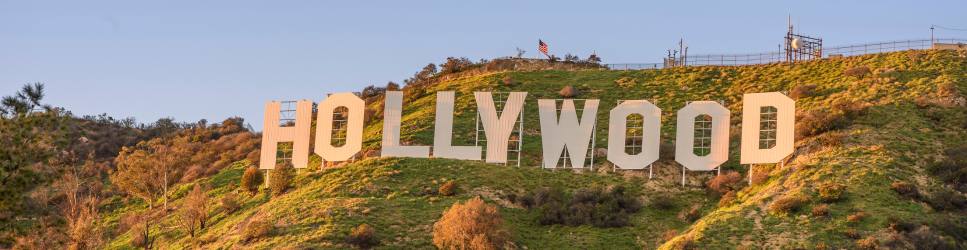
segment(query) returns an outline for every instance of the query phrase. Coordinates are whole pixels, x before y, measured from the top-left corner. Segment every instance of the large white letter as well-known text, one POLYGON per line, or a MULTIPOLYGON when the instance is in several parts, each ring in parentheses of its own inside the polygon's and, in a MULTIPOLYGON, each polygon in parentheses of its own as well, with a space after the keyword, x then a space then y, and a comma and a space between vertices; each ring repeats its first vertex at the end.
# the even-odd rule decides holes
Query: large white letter
POLYGON ((759 93, 745 94, 743 98, 742 132, 740 164, 777 163, 794 151, 795 101, 779 92, 771 92, 767 93, 759 93))
POLYGON ((280 126, 280 102, 273 101, 266 103, 265 108, 262 139, 260 154, 260 169, 274 169, 276 165, 277 147, 279 142, 293 142, 292 163, 295 168, 305 168, 308 163, 311 119, 312 111, 312 102, 305 100, 301 100, 296 103, 295 127, 284 127, 280 126))
POLYGON ((339 93, 331 95, 318 105, 317 129, 316 134, 315 148, 314 152, 318 154, 323 160, 330 161, 345 161, 351 158, 362 149, 363 124, 364 120, 365 101, 351 93, 339 93), (332 138, 333 118, 334 112, 337 107, 346 107, 348 111, 348 119, 345 144, 339 148, 332 145, 332 138))
POLYGON ((584 168, 584 164, 596 120, 599 100, 585 100, 583 113, 579 124, 573 100, 568 99, 563 101, 559 121, 557 114, 556 101, 552 99, 540 99, 538 101, 543 152, 543 162, 544 168, 556 168, 563 150, 567 148, 567 156, 572 168, 584 168))
POLYGON ((509 136, 513 132, 514 126, 521 112, 527 92, 511 92, 504 106, 500 116, 498 116, 491 92, 475 92, 475 98, 482 123, 483 123, 487 141, 486 162, 491 163, 506 163, 507 159, 508 143, 509 136))
POLYGON ((451 91, 443 91, 437 92, 436 113, 434 135, 434 142, 433 153, 434 157, 455 159, 468 160, 480 160, 482 151, 481 147, 477 146, 452 146, 452 137, 453 115, 455 99, 455 94, 451 91))
POLYGON ((704 171, 713 170, 726 161, 728 157, 730 115, 730 111, 718 103, 710 101, 697 101, 690 103, 678 111, 675 160, 690 170, 697 171, 704 171), (707 115, 711 117, 710 134, 705 134, 702 136, 709 136, 711 141, 704 145, 698 145, 709 148, 709 154, 704 156, 699 156, 694 153, 695 139, 695 118, 700 115, 707 115))
POLYGON ((645 100, 636 100, 623 102, 610 111, 608 147, 607 155, 608 159, 618 167, 624 169, 643 169, 647 166, 660 158, 659 157, 661 113, 661 109, 650 102, 645 100), (642 151, 635 155, 629 155, 625 150, 625 146, 627 139, 627 117, 632 114, 636 114, 641 115, 643 120, 642 137, 642 151))
POLYGON ((384 110, 384 124, 382 134, 382 142, 381 157, 403 157, 428 158, 430 150, 428 146, 400 146, 400 130, 402 115, 402 105, 403 93, 400 91, 386 91, 385 95, 384 110))

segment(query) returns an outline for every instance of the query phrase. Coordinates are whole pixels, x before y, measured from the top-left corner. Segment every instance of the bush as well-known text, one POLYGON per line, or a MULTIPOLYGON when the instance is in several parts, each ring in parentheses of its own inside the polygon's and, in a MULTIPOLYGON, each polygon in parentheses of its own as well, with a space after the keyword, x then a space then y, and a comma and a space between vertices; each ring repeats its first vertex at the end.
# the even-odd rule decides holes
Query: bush
POLYGON ((917 187, 907 182, 901 181, 894 181, 891 185, 891 189, 892 189, 902 196, 917 199, 919 198, 919 192, 917 187))
POLYGON ((378 244, 378 240, 375 234, 375 229, 367 224, 362 224, 352 229, 347 239, 347 243, 355 246, 360 248, 367 249, 378 244))
POLYGON ((560 90, 559 95, 563 98, 571 98, 575 97, 579 95, 579 93, 576 88, 570 85, 566 86, 560 90))
POLYGON ((864 219, 867 215, 866 213, 862 211, 859 211, 847 216, 847 221, 853 223, 858 222, 864 219))
POLYGON ((246 242, 267 236, 269 235, 271 231, 274 227, 274 225, 268 221, 263 219, 253 219, 246 225, 243 231, 243 238, 246 242))
POLYGON ((811 212, 814 217, 824 217, 829 215, 829 206, 826 204, 821 204, 814 207, 813 208, 811 212))
POLYGON ((487 204, 477 196, 463 203, 456 203, 444 212, 441 219, 433 224, 433 244, 440 249, 503 249, 510 241, 510 234, 504 227, 502 219, 496 206, 487 204))
POLYGON ((262 174, 259 169, 253 166, 249 166, 251 167, 246 168, 241 179, 240 186, 249 192, 254 194, 258 192, 259 185, 263 182, 263 178, 262 174))
POLYGON ((722 196, 718 203, 719 208, 720 207, 724 207, 729 205, 736 199, 736 195, 735 191, 730 191, 728 192, 722 196))
POLYGON ((866 238, 861 240, 857 240, 857 246, 861 249, 877 249, 879 245, 879 241, 873 236, 870 236, 866 238))
POLYGON ((658 194, 660 195, 656 195, 651 199, 650 204, 651 207, 657 209, 663 210, 667 210, 672 208, 675 206, 674 199, 668 195, 664 194, 658 194))
POLYGON ((967 145, 962 145, 945 150, 946 159, 932 164, 928 168, 929 172, 937 177, 946 183, 951 185, 956 189, 962 192, 967 192, 967 145))
POLYGON ((692 206, 683 210, 678 214, 678 218, 684 221, 689 223, 693 222, 701 217, 701 213, 700 208, 702 207, 698 204, 696 204, 692 206))
POLYGON ((902 233, 909 232, 917 228, 917 225, 913 223, 898 220, 894 218, 890 218, 890 222, 888 227, 895 232, 902 233))
POLYGON ((230 214, 238 210, 241 206, 237 200, 237 196, 233 193, 229 193, 222 197, 220 201, 221 201, 221 206, 223 210, 224 210, 226 214, 230 214))
POLYGON ((507 75, 509 76, 504 76, 501 80, 501 81, 504 85, 509 86, 514 85, 515 83, 514 79, 511 76, 507 75))
POLYGON ((724 194, 731 191, 736 191, 740 189, 742 184, 742 176, 738 172, 732 171, 727 171, 726 173, 718 175, 711 179, 706 183, 709 190, 719 195, 724 194))
POLYGON ((849 229, 847 229, 844 233, 845 236, 852 239, 859 239, 863 236, 856 230, 851 228, 849 229))
POLYGON ((818 189, 820 199, 825 202, 832 202, 840 200, 842 197, 845 189, 844 185, 832 182, 825 182, 820 185, 818 189))
POLYGON ((782 215, 792 213, 798 211, 806 200, 798 195, 787 195, 777 199, 770 204, 768 208, 773 214, 782 215))
POLYGON ((752 185, 756 185, 764 183, 770 178, 769 173, 768 171, 753 171, 752 175, 751 180, 752 185))
POLYGON ((624 187, 616 186, 609 189, 599 188, 587 188, 579 189, 569 196, 564 195, 562 191, 545 189, 539 189, 535 197, 535 202, 539 207, 541 214, 540 223, 544 225, 559 224, 571 226, 590 225, 603 228, 612 227, 621 227, 629 225, 629 215, 638 212, 642 206, 638 199, 626 193, 624 187))
POLYGON ((798 85, 793 88, 790 92, 790 97, 793 99, 798 99, 815 95, 815 90, 818 86, 811 84, 807 85, 798 85))
POLYGON ((451 180, 452 181, 448 181, 439 187, 438 192, 440 195, 447 196, 451 196, 455 194, 456 192, 457 186, 455 182, 451 180))
POLYGON ((276 196, 284 194, 290 186, 290 183, 293 176, 293 169, 287 164, 279 164, 276 169, 270 170, 269 187, 271 191, 272 195, 276 196))
POLYGON ((832 113, 827 110, 810 110, 807 111, 797 119, 796 138, 804 138, 817 135, 840 128, 844 126, 844 116, 836 113, 832 113))
POLYGON ((670 230, 666 230, 662 235, 662 240, 663 242, 667 242, 671 240, 678 235, 679 232, 677 230, 673 229, 668 229, 670 230))
POLYGON ((858 67, 853 67, 845 70, 843 74, 846 76, 861 78, 871 73, 871 69, 867 66, 856 66, 858 67))
POLYGON ((964 198, 963 195, 945 188, 944 188, 932 193, 929 200, 926 201, 932 207, 937 210, 952 210, 963 209, 967 204, 967 199, 964 198))

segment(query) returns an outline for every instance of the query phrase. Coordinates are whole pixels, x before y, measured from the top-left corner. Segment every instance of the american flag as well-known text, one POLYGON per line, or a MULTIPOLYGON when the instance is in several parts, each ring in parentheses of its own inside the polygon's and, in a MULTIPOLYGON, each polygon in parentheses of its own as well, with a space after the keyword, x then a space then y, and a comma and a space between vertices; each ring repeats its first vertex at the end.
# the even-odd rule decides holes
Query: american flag
POLYGON ((545 56, 549 56, 548 53, 548 48, 547 44, 543 42, 543 41, 539 39, 539 51, 545 55, 545 56))

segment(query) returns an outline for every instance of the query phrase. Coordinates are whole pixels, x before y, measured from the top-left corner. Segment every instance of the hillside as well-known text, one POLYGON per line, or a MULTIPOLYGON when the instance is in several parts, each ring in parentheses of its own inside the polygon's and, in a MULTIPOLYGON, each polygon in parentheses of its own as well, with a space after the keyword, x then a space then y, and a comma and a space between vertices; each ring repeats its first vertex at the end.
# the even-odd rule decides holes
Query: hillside
MULTIPOLYGON (((265 190, 251 195, 237 187, 245 167, 253 163, 241 160, 209 176, 179 184, 170 191, 171 206, 179 208, 196 182, 207 185, 211 203, 209 224, 193 238, 179 228, 175 217, 164 217, 153 232, 156 247, 167 249, 200 248, 348 248, 345 239, 352 228, 364 223, 374 226, 382 249, 432 248, 432 225, 451 204, 480 195, 489 203, 498 205, 518 247, 530 249, 777 248, 854 248, 871 244, 915 249, 921 241, 942 242, 967 248, 967 219, 962 182, 936 170, 937 162, 952 161, 967 141, 967 111, 961 93, 967 93, 967 54, 963 51, 912 51, 784 64, 732 67, 696 67, 633 71, 578 70, 570 71, 548 70, 481 73, 404 89, 403 144, 432 145, 435 91, 457 91, 454 144, 472 144, 474 129, 473 91, 528 91, 525 112, 524 160, 521 168, 472 162, 435 159, 386 159, 368 158, 335 167, 315 167, 298 171, 291 190, 275 198, 265 190), (663 151, 654 179, 639 171, 613 171, 599 159, 595 171, 542 170, 537 167, 541 154, 536 99, 558 97, 558 89, 571 84, 582 93, 576 98, 601 99, 598 128, 607 128, 607 112, 618 99, 650 99, 663 110, 662 142, 669 145, 674 139, 674 113, 688 101, 721 99, 732 112, 731 159, 721 167, 748 177, 748 167, 738 165, 738 136, 743 93, 783 91, 797 98, 797 151, 783 166, 757 165, 758 178, 755 184, 741 187, 730 203, 707 191, 706 182, 716 174, 690 172, 687 187, 679 187, 680 167, 663 151), (538 211, 522 208, 507 200, 508 195, 544 187, 558 187, 570 193, 584 187, 622 186, 644 203, 644 209, 631 215, 630 226, 615 228, 585 226, 540 225, 538 211), (273 225, 267 236, 246 240, 243 233, 252 220, 268 221, 273 225), (819 188, 833 182, 846 188, 838 200, 822 201, 819 188), (231 192, 242 206, 232 213, 220 209, 215 203, 231 192), (426 193, 451 180, 459 186, 456 196, 440 196, 426 193), (769 209, 787 197, 795 197, 801 204, 785 211, 769 209), (895 191, 897 183, 913 184, 919 194, 904 196, 895 191), (810 211, 827 202, 828 216, 814 216, 810 211), (657 206, 658 196, 673 197, 672 207, 657 206), (700 217, 695 222, 683 215, 695 206, 700 217), (914 225, 909 229, 896 229, 898 225, 914 225)), ((150 209, 144 201, 117 194, 101 203, 104 226, 116 233, 107 244, 110 249, 130 249, 135 232, 126 218, 150 209)), ((382 100, 378 98, 367 105, 376 112, 365 128, 364 145, 367 156, 379 148, 382 100)), ((607 129, 597 129, 597 147, 606 147, 607 129)))

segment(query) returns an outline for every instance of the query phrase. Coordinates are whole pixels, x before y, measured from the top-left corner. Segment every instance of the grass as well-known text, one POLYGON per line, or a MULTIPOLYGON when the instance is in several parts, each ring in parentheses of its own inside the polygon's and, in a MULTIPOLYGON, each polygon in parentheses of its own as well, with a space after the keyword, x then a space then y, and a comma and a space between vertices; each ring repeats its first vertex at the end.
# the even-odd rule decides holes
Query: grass
MULTIPOLYGON (((538 223, 539 212, 503 205, 499 208, 518 245, 534 249, 593 249, 666 248, 689 237, 698 249, 745 246, 768 248, 813 248, 819 241, 832 248, 856 248, 856 242, 842 233, 852 229, 866 237, 888 229, 890 218, 929 224, 941 221, 963 221, 967 216, 963 211, 938 212, 917 201, 899 195, 889 186, 896 180, 914 183, 926 190, 944 188, 941 182, 926 174, 924 169, 945 149, 967 141, 967 111, 962 107, 919 107, 913 102, 918 97, 935 95, 939 84, 950 81, 962 93, 967 93, 967 60, 963 51, 910 51, 796 63, 733 67, 696 67, 633 71, 605 71, 601 70, 504 72, 468 76, 434 84, 418 91, 406 88, 401 136, 403 142, 421 145, 432 145, 435 91, 456 91, 454 145, 472 145, 474 136, 474 91, 528 91, 525 109, 524 162, 520 167, 441 159, 367 159, 338 168, 299 172, 293 189, 281 196, 270 198, 264 192, 253 196, 236 188, 244 166, 234 165, 215 175, 196 181, 209 184, 213 205, 224 193, 237 192, 241 208, 231 215, 213 211, 211 225, 192 240, 172 222, 163 220, 159 243, 163 248, 230 248, 241 247, 264 248, 292 247, 347 248, 345 238, 353 227, 364 223, 376 227, 381 249, 431 248, 430 227, 451 204, 479 195, 490 203, 503 204, 499 195, 547 186, 572 191, 582 187, 620 185, 643 200, 659 195, 673 196, 675 206, 667 210, 646 206, 632 217, 631 227, 602 229, 591 227, 543 226, 538 223), (597 127, 606 128, 608 111, 618 100, 649 99, 662 109, 662 142, 674 141, 675 112, 688 101, 721 100, 732 113, 732 130, 739 131, 742 93, 788 91, 801 84, 817 85, 812 95, 797 100, 797 110, 829 110, 835 102, 850 101, 870 104, 868 109, 836 133, 845 134, 842 144, 825 146, 815 137, 799 139, 795 156, 786 165, 756 165, 756 171, 769 171, 767 181, 740 189, 731 205, 718 207, 716 198, 697 186, 679 187, 677 176, 679 166, 665 159, 658 166, 655 180, 602 171, 539 170, 541 152, 536 99, 557 99, 560 88, 573 84, 582 94, 576 98, 601 99, 597 127), (829 215, 821 219, 810 216, 809 211, 822 202, 817 198, 819 185, 826 182, 843 184, 847 195, 829 206, 829 215), (244 243, 240 238, 242 226, 254 217, 273 220, 276 229, 266 238, 244 243), (770 214, 767 208, 771 201, 788 194, 800 194, 807 199, 800 210, 787 215, 770 214), (453 196, 422 195, 426 187, 435 189, 450 180, 459 184, 460 192, 453 196), (699 203, 703 217, 691 224, 676 218, 677 212, 699 203), (866 66, 873 72, 861 78, 844 75, 845 69, 866 66), (846 216, 862 210, 869 216, 855 223, 847 223, 846 216), (663 242, 662 233, 674 229, 680 233, 669 242, 663 242), (501 82, 508 76, 516 83, 509 87, 501 82)), ((115 228, 122 215, 147 209, 143 202, 112 197, 103 207, 105 223, 115 228)), ((364 130, 364 150, 379 148, 382 119, 377 116, 364 130)), ((729 160, 722 167, 747 175, 747 166, 738 164, 738 133, 732 134, 729 160)), ((110 242, 109 249, 130 249, 130 233, 122 232, 110 242)), ((173 189, 173 207, 193 183, 185 183, 173 189)), ((606 147, 607 129, 597 130, 596 148, 606 147)), ((690 173, 691 178, 708 178, 710 173, 690 173)), ((367 105, 374 109, 382 109, 381 100, 367 105)))

